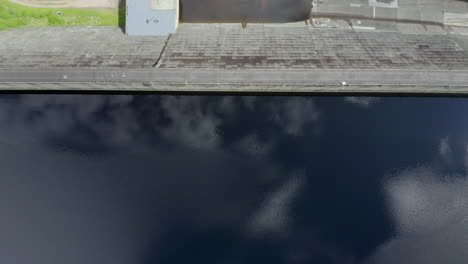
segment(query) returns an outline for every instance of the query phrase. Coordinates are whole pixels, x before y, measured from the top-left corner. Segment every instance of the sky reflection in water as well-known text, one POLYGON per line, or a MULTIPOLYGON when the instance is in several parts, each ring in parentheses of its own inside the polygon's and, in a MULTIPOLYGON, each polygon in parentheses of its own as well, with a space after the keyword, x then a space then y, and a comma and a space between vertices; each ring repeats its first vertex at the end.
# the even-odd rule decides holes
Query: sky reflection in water
POLYGON ((2 95, 0 99, 0 264, 67 263, 142 263, 227 263, 364 263, 468 263, 468 181, 467 126, 468 100, 458 98, 273 97, 153 96, 2 95))

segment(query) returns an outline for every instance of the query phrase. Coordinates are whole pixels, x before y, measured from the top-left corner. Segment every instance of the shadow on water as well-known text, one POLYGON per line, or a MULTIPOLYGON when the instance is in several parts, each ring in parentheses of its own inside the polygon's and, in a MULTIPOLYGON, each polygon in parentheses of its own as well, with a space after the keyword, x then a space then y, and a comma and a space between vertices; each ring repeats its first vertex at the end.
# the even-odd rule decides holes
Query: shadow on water
POLYGON ((121 0, 119 1, 118 10, 118 25, 125 34, 126 16, 126 0, 121 0))
MULTIPOLYGON (((311 4, 311 0, 240 0, 236 1, 230 0, 180 0, 180 18, 181 22, 203 23, 218 22, 262 22, 266 23, 273 22, 292 22, 305 20, 310 17, 311 4)), ((118 25, 125 33, 126 7, 126 0, 120 0, 118 10, 118 25)))
POLYGON ((301 21, 306 19, 310 16, 311 0, 239 0, 235 1, 231 0, 180 0, 181 4, 184 8, 181 12, 181 21, 186 22, 273 22, 290 22, 301 21))

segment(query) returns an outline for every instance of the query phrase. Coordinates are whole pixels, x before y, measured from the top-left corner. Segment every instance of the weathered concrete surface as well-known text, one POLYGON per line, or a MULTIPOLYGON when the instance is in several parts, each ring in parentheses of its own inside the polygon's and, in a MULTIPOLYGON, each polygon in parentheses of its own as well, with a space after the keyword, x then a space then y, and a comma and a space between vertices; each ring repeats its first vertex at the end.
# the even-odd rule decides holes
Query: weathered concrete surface
POLYGON ((258 68, 267 69, 436 69, 444 70, 460 69, 468 69, 468 54, 458 39, 449 34, 441 27, 412 24, 378 23, 359 23, 355 20, 351 25, 343 24, 338 28, 315 27, 307 26, 303 23, 287 24, 249 24, 245 30, 237 24, 183 24, 169 40, 165 49, 164 56, 160 59, 167 37, 127 37, 118 28, 108 27, 89 27, 24 29, 0 31, 0 69, 21 68, 47 69, 56 68, 150 68, 159 61, 158 68, 199 68, 244 69, 258 68))
POLYGON ((164 59, 161 64, 160 68, 217 68, 234 69, 257 68, 282 69, 462 69, 468 69, 468 54, 443 28, 436 26, 424 26, 416 24, 374 23, 364 24, 352 24, 352 28, 325 28, 307 27, 304 23, 292 24, 295 26, 286 26, 262 24, 251 24, 245 30, 236 25, 184 24, 174 36, 169 40, 164 59))
POLYGON ((251 91, 262 91, 263 87, 271 87, 277 91, 284 91, 282 87, 292 87, 287 91, 304 91, 303 87, 309 87, 307 91, 321 91, 326 88, 330 91, 368 92, 372 93, 382 87, 382 93, 394 89, 395 93, 412 92, 419 89, 420 93, 435 92, 453 92, 468 95, 468 37, 461 31, 449 30, 432 25, 402 24, 352 20, 327 22, 316 26, 307 26, 303 23, 283 24, 250 24, 244 31, 239 24, 183 24, 177 33, 167 39, 163 37, 127 37, 117 28, 46 28, 0 31, 0 89, 7 90, 34 85, 43 88, 53 84, 50 89, 74 90, 104 83, 115 84, 116 90, 122 89, 122 85, 129 84, 129 90, 136 90, 139 86, 143 90, 165 91, 170 88, 180 92, 187 87, 206 91, 203 87, 255 87, 251 91))
POLYGON ((92 68, 121 67, 125 68, 146 67, 151 67, 158 58, 165 45, 167 37, 128 37, 117 27, 47 27, 43 28, 16 29, 0 31, 0 69, 15 68, 66 68, 70 67, 77 68, 92 68))

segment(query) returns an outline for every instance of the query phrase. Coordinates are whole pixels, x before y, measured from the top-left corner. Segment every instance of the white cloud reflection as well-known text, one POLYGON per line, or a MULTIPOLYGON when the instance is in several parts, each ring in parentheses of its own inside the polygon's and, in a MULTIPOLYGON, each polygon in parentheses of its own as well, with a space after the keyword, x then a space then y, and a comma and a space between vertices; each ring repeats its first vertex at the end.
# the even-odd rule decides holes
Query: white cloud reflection
POLYGON ((451 146, 450 145, 449 138, 448 136, 441 139, 439 145, 439 153, 443 160, 448 163, 452 163, 453 161, 453 155, 451 146))
POLYGON ((355 104, 362 107, 368 107, 375 103, 379 101, 381 99, 374 97, 345 97, 345 101, 351 103, 355 104))
POLYGON ((320 116, 320 112, 313 101, 307 98, 299 97, 293 97, 286 100, 282 100, 271 105, 271 110, 273 117, 273 121, 287 134, 297 136, 303 134, 305 127, 309 125, 314 124, 318 121, 320 116))
MULTIPOLYGON (((270 118, 257 122, 266 122, 276 126, 281 131, 290 136, 302 135, 308 126, 316 126, 319 118, 319 111, 312 99, 294 97, 270 100, 262 97, 261 105, 256 97, 248 97, 240 99, 242 103, 235 102, 236 97, 220 97, 216 101, 209 97, 191 96, 173 96, 149 97, 153 100, 144 100, 129 95, 113 96, 49 95, 45 96, 33 95, 26 95, 15 98, 5 99, 0 102, 0 119, 11 128, 3 131, 3 138, 9 138, 5 133, 12 133, 17 140, 30 140, 29 134, 34 133, 36 138, 56 138, 61 136, 67 138, 79 136, 94 136, 93 140, 82 139, 82 141, 98 141, 104 145, 118 147, 146 148, 149 141, 159 138, 182 145, 199 149, 211 150, 219 147, 224 142, 221 134, 221 126, 237 120, 234 113, 241 108, 248 113, 253 111, 260 112, 270 118), (146 113, 152 113, 152 117, 142 122, 141 116, 146 113)), ((264 151, 267 152, 271 149, 266 145, 272 145, 276 139, 270 137, 260 140, 255 136, 244 138, 248 141, 259 141, 259 145, 264 145, 264 151)))
MULTIPOLYGON (((388 176, 383 184, 390 215, 393 220, 396 232, 394 238, 381 245, 369 258, 366 263, 384 264, 389 263, 413 263, 417 264, 448 263, 466 263, 468 259, 467 243, 468 239, 468 180, 467 175, 448 174, 440 171, 434 166, 426 165, 421 165, 413 168, 406 169, 393 175, 388 176)), ((453 154, 447 137, 443 138, 439 145, 439 152, 441 160, 447 160, 453 154)))
MULTIPOLYGON (((213 109, 207 109, 208 107, 204 106, 201 97, 168 97, 163 98, 161 102, 162 107, 172 123, 163 129, 163 134, 166 138, 180 141, 185 144, 198 148, 209 149, 215 148, 219 144, 220 138, 218 131, 221 120, 214 112, 213 109)), ((223 110, 231 112, 233 107, 229 102, 229 100, 224 99, 219 102, 219 105, 223 110)))
MULTIPOLYGON (((239 106, 232 97, 224 97, 219 100, 210 100, 199 97, 174 97, 170 96, 152 97, 148 100, 132 96, 119 96, 32 95, 26 96, 3 97, 0 101, 0 235, 0 264, 73 263, 142 263, 141 257, 146 249, 158 250, 158 236, 175 221, 188 226, 221 226, 234 229, 240 222, 249 226, 253 212, 259 210, 256 202, 259 197, 268 196, 252 222, 258 232, 279 232, 288 228, 290 218, 289 210, 303 182, 303 176, 293 176, 279 187, 274 182, 289 174, 272 163, 270 159, 251 159, 252 155, 268 156, 274 146, 275 137, 270 135, 261 138, 256 130, 235 136, 227 147, 220 127, 233 120, 232 114, 239 106), (120 149, 91 159, 87 150, 72 149, 77 142, 91 149, 98 146, 120 149), (49 142, 61 140, 72 150, 63 151, 49 142), (237 146, 249 155, 238 155, 231 153, 237 146), (259 186, 271 187, 259 194, 259 186)), ((302 133, 306 125, 315 124, 317 109, 312 101, 292 98, 283 103, 265 102, 263 110, 276 117, 272 123, 290 134, 302 133)), ((246 111, 258 110, 257 105, 251 101, 246 111)))
POLYGON ((287 233, 291 227, 290 218, 290 213, 294 200, 298 195, 304 184, 305 179, 303 175, 294 175, 288 179, 288 181, 276 191, 267 196, 258 212, 256 212, 251 221, 249 229, 254 234, 262 235, 269 234, 273 234, 275 235, 287 233))

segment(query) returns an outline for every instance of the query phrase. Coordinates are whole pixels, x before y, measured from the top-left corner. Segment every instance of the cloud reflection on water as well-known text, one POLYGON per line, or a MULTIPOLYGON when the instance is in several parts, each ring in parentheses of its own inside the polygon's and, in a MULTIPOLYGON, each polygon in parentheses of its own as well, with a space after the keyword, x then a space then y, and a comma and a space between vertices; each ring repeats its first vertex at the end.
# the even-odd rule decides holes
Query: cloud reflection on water
MULTIPOLYGON (((252 160, 251 155, 267 155, 277 136, 253 129, 237 135, 224 136, 223 127, 235 121, 235 110, 271 112, 271 117, 257 122, 266 122, 279 129, 283 127, 280 118, 286 125, 284 133, 304 131, 318 121, 312 99, 265 100, 260 104, 252 102, 244 104, 238 98, 180 97, 167 96, 139 97, 129 96, 26 95, 5 97, 0 100, 1 148, 0 152, 2 176, 0 181, 1 205, 1 230, 0 263, 145 263, 141 256, 147 254, 146 248, 158 249, 158 239, 174 226, 183 225, 191 229, 220 226, 224 229, 247 230, 251 218, 269 193, 289 181, 291 173, 272 163, 270 159, 252 160)), ((274 213, 281 219, 288 219, 286 204, 281 204, 281 210, 274 213)), ((300 188, 296 182, 293 188, 300 188)))
MULTIPOLYGON (((380 179, 389 217, 393 224, 394 237, 376 243, 375 237, 385 238, 386 234, 364 234, 360 237, 351 237, 354 232, 350 228, 375 230, 385 225, 386 219, 379 218, 371 202, 379 198, 371 179, 358 174, 356 167, 364 166, 363 172, 373 169, 368 160, 378 161, 378 157, 365 156, 360 148, 343 148, 342 140, 347 134, 337 134, 339 138, 327 138, 328 134, 317 134, 317 129, 333 117, 323 109, 327 102, 307 97, 118 96, 41 95, 23 95, 0 97, 0 263, 139 263, 146 264, 199 262, 210 263, 334 263, 338 264, 375 263, 439 263, 446 259, 451 263, 464 263, 466 259, 468 188, 466 173, 468 152, 455 147, 456 137, 438 137, 433 142, 436 159, 418 164, 406 164, 404 169, 385 175, 370 175, 380 179), (367 221, 380 221, 385 223, 375 225, 367 221)), ((360 106, 369 107, 378 100, 350 101, 336 98, 328 104, 347 110, 360 106)), ((381 113, 370 109, 364 113, 370 116, 370 127, 376 130, 381 113)), ((338 111, 336 131, 340 131, 347 111, 338 111)), ((349 135, 360 146, 366 147, 364 138, 349 135)), ((379 110, 389 106, 386 100, 380 99, 379 110)), ((385 157, 395 158, 399 153, 382 153, 385 157)), ((364 128, 358 132, 372 134, 364 128)))
MULTIPOLYGON (((468 259, 467 243, 468 239, 468 179, 466 174, 450 174, 442 171, 432 163, 425 165, 420 165, 400 171, 394 175, 388 176, 383 183, 384 192, 387 197, 389 213, 393 219, 395 227, 395 237, 377 248, 366 263, 384 264, 389 263, 410 263, 421 264, 444 263, 465 263, 468 259)), ((447 136, 440 140, 439 151, 440 159, 449 166, 454 166, 452 149, 447 136)))

